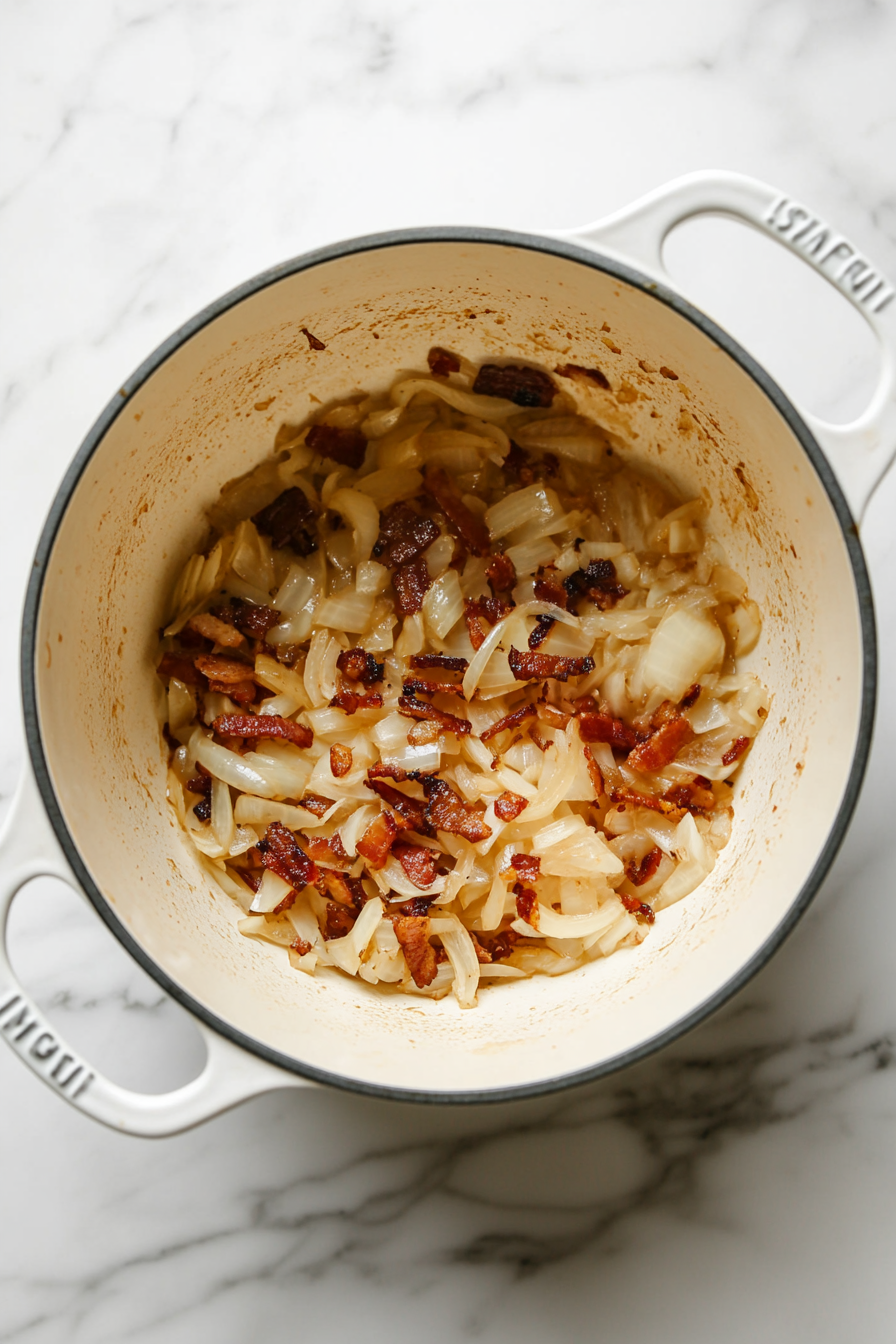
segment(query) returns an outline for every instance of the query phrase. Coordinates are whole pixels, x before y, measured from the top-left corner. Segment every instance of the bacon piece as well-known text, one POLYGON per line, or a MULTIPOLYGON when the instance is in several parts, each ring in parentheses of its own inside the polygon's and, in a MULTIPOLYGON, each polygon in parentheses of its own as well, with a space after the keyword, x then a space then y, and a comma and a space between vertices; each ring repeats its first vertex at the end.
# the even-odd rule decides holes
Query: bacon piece
POLYGON ((212 806, 210 796, 205 796, 193 806, 193 812, 197 819, 204 823, 209 822, 211 817, 211 810, 212 806))
POLYGON ((432 904, 433 898, 422 896, 415 896, 400 904, 395 912, 399 915, 410 916, 422 916, 427 914, 432 904))
POLYGON ((520 882, 527 884, 535 882, 540 875, 540 856, 516 853, 511 856, 511 867, 517 875, 520 882))
POLYGON ((515 727, 529 718, 536 716, 537 710, 535 704, 524 704, 524 705, 502 717, 480 734, 480 741, 487 741, 505 731, 515 727))
POLYGON ((373 548, 373 554, 391 569, 395 569, 415 559, 439 537, 439 529, 432 519, 418 513, 405 502, 399 502, 390 506, 381 516, 379 537, 373 548))
POLYGON ((449 683, 413 678, 404 681, 402 689, 405 696, 445 694, 454 695, 464 699, 463 687, 458 683, 449 683))
POLYGON ((604 390, 610 390, 610 384, 607 378, 598 368, 587 368, 573 364, 566 364, 555 368, 554 372, 560 376, 567 378, 583 377, 588 379, 604 390))
POLYGON ((380 778, 389 778, 397 782, 404 782, 408 779, 407 771, 402 767, 395 764, 381 761, 367 769, 367 776, 369 780, 380 778))
POLYGON ((399 829, 391 813, 383 810, 369 825, 357 843, 357 850, 367 861, 371 867, 379 869, 383 867, 389 856, 392 844, 399 829))
POLYGON ((615 567, 609 558, 592 561, 585 569, 581 569, 567 576, 563 581, 571 607, 585 595, 602 610, 610 609, 618 600, 626 595, 627 590, 618 583, 615 567))
POLYGON ((273 821, 267 828, 264 838, 260 840, 257 847, 261 855, 263 866, 277 874, 297 891, 314 882, 318 875, 316 865, 300 847, 294 835, 280 821, 273 821))
POLYGON ((282 738, 292 742, 300 748, 309 748, 313 741, 313 732, 311 728, 280 716, 263 714, 249 715, 225 714, 217 717, 212 724, 213 730, 223 736, 238 737, 249 740, 282 738))
POLYGON ((496 595, 500 592, 508 591, 513 588, 516 582, 516 572, 512 561, 504 553, 495 554, 487 567, 486 574, 493 591, 496 595))
POLYGON ((340 464, 356 470, 362 465, 366 453, 367 441, 360 429, 321 424, 310 427, 305 442, 311 450, 340 464))
POLYGON ((568 725, 572 715, 553 706, 542 702, 539 707, 539 716, 547 725, 565 730, 568 725))
POLYGON ((191 658, 169 652, 162 656, 157 668, 158 675, 163 678, 175 678, 189 685, 201 688, 205 687, 207 683, 206 678, 196 666, 191 658))
POLYGON ((353 715, 356 711, 383 707, 383 696, 378 693, 363 695, 347 691, 341 691, 329 701, 329 707, 339 708, 348 715, 353 715))
POLYGON ((584 743, 603 742, 624 750, 629 751, 636 747, 640 739, 634 729, 627 725, 622 720, 604 712, 588 710, 577 711, 580 737, 584 743))
POLYGON ((493 960, 491 955, 487 949, 479 942, 477 936, 471 933, 470 935, 473 946, 476 953, 477 959, 480 964, 490 964, 493 960))
POLYGON ((626 876, 634 886, 639 887, 646 884, 656 873, 660 865, 664 853, 658 846, 654 846, 646 856, 638 863, 633 860, 626 864, 625 871, 626 876))
POLYGON ((335 778, 343 778, 351 771, 353 760, 352 749, 339 742, 331 746, 329 754, 331 772, 335 778))
POLYGON ((393 575, 393 584, 396 594, 395 612, 402 617, 412 615, 421 609, 423 599, 432 582, 425 559, 419 558, 396 569, 393 575))
POLYGON ((356 915, 350 908, 343 904, 333 901, 328 901, 326 907, 326 916, 324 932, 324 937, 327 941, 343 937, 349 933, 354 926, 356 915))
POLYGON ((661 770, 673 760, 681 749, 694 738, 694 733, 688 720, 682 716, 677 716, 664 723, 644 741, 630 752, 627 763, 632 769, 642 772, 649 772, 661 770))
POLYGON ((509 928, 492 936, 478 931, 475 938, 488 953, 491 961, 495 962, 506 958, 513 952, 515 945, 521 941, 521 935, 509 928))
POLYGON ((425 806, 420 800, 412 798, 387 784, 384 780, 375 778, 367 781, 366 786, 378 794, 399 816, 405 822, 404 829, 412 829, 421 834, 432 834, 426 818, 425 806))
POLYGON ((433 851, 422 846, 395 841, 392 851, 410 881, 422 890, 429 888, 436 879, 436 858, 433 851))
POLYGON ((252 520, 260 533, 269 536, 274 547, 278 549, 289 547, 302 556, 308 556, 317 549, 318 544, 315 532, 316 514, 306 494, 298 487, 292 487, 281 494, 270 504, 253 516, 252 520))
POLYGON ((331 864, 339 864, 348 863, 349 859, 342 844, 339 834, 335 833, 329 837, 301 835, 301 842, 309 856, 316 862, 331 864))
POLYGON ((470 734, 471 726, 469 721, 439 710, 435 706, 428 703, 416 700, 413 696, 403 695, 398 698, 398 707, 399 713, 410 718, 427 720, 437 723, 443 731, 461 736, 470 734))
POLYGON ((731 764, 738 760, 750 745, 751 738, 742 736, 737 738, 722 756, 722 764, 726 766, 731 764))
POLYGON ((212 777, 206 773, 198 773, 186 783, 185 788, 188 792, 195 793, 203 797, 210 796, 212 789, 212 777))
POLYGON ((514 888, 514 892, 516 899, 516 908, 518 917, 528 923, 534 928, 538 928, 538 900, 536 892, 532 889, 517 883, 514 888))
POLYGON ((303 327, 299 330, 306 336, 310 349, 317 351, 322 351, 326 349, 326 345, 310 332, 307 327, 303 327))
POLYGON ((664 800, 683 810, 701 813, 715 810, 716 800, 709 782, 700 777, 695 777, 692 783, 677 786, 666 791, 664 795, 664 800))
POLYGON ((414 746, 431 744, 439 739, 441 729, 438 723, 425 720, 419 720, 412 723, 407 736, 408 744, 414 746))
POLYGON ((590 779, 595 792, 595 799, 598 799, 604 792, 604 782, 601 770, 593 755, 589 746, 585 745, 583 750, 590 779))
POLYGON ((634 913, 639 923, 645 923, 651 926, 655 921, 655 913, 649 904, 640 902, 637 897, 631 897, 623 892, 617 893, 628 913, 634 913))
POLYGON ((353 878, 347 874, 323 869, 316 885, 322 895, 329 895, 332 899, 340 904, 356 911, 360 911, 368 898, 359 879, 353 878))
POLYGON ((465 673, 469 665, 465 658, 434 654, 418 654, 410 657, 410 667, 415 670, 424 670, 434 668, 438 668, 465 673))
POLYGON ((322 818, 333 805, 332 800, 327 799, 319 795, 313 794, 306 794, 300 801, 300 805, 317 817, 322 818))
POLYGON ((366 686, 382 682, 384 674, 384 663, 376 661, 374 655, 359 647, 354 647, 340 653, 337 659, 337 669, 350 679, 361 683, 366 686))
POLYGON ((556 623, 555 618, 543 614, 539 614, 535 616, 536 624, 530 633, 528 639, 528 647, 531 651, 537 649, 544 641, 556 623))
POLYGON ((473 393, 506 399, 521 407, 547 407, 551 405, 557 390, 551 378, 541 370, 524 366, 484 364, 480 368, 473 385, 473 393))
POLYGON ((536 580, 533 591, 534 598, 541 601, 550 602, 564 610, 567 608, 568 594, 562 583, 557 580, 548 578, 541 578, 536 580))
POLYGON ((280 623, 281 613, 270 606, 241 601, 234 608, 234 622, 238 630, 250 638, 263 640, 269 631, 275 626, 280 623))
POLYGON ((624 785, 617 787, 611 787, 607 793, 612 803, 618 805, 620 811, 624 811, 627 805, 643 808, 665 815, 681 817, 683 811, 673 803, 665 799, 642 793, 624 785))
POLYGON ((503 822, 508 822, 513 820, 521 814, 528 805, 528 800, 511 791, 506 790, 495 800, 494 807, 496 817, 503 822))
POLYGON ((698 699, 702 690, 702 686, 698 683, 694 683, 688 690, 682 698, 680 702, 680 708, 685 709, 692 707, 698 699))
POLYGON ((459 371, 461 366, 459 357, 453 353, 441 347, 435 346, 430 349, 427 360, 430 370, 435 377, 446 377, 450 374, 459 371))
POLYGON ((200 654, 194 660, 194 666, 211 681, 215 682, 223 686, 236 685, 246 680, 251 680, 253 673, 253 667, 244 662, 216 655, 200 654))
POLYGON ((594 661, 590 656, 575 658, 553 655, 532 651, 519 651, 512 646, 508 656, 510 669, 515 679, 522 681, 535 678, 540 679, 551 678, 565 683, 570 676, 579 676, 591 672, 595 666, 594 661))
POLYGON ((393 918, 393 926, 415 984, 421 989, 432 983, 437 971, 436 951, 429 942, 430 919, 426 916, 407 916, 401 915, 393 918))
POLYGON ((473 648, 479 650, 485 638, 479 619, 484 618, 492 627, 513 608, 502 599, 494 597, 464 598, 464 618, 473 648))
POLYGON ((474 844, 489 839, 493 830, 483 821, 485 809, 467 803, 444 781, 436 777, 424 777, 421 782, 427 798, 426 821, 433 829, 459 835, 474 844))
POLYGON ((294 951, 299 956, 307 955, 312 949, 312 944, 298 936, 290 945, 290 950, 294 951))
POLYGON ((510 449, 503 461, 503 468, 504 472, 516 477, 522 486, 526 486, 532 483, 535 477, 535 473, 529 457, 519 444, 511 440, 510 449))
POLYGON ((213 681, 209 681, 209 691, 223 694, 240 704, 247 706, 253 703, 259 690, 253 681, 246 680, 238 683, 228 683, 213 681))
POLYGON ((243 636, 233 625, 211 613, 199 613, 191 618, 188 624, 188 628, 197 634, 222 646, 234 648, 240 647, 245 641, 243 636))
POLYGON ((429 467, 426 472, 424 483, 427 491, 445 515, 454 534, 472 554, 483 557, 489 555, 490 543, 488 530, 482 518, 473 513, 463 501, 443 468, 429 467))

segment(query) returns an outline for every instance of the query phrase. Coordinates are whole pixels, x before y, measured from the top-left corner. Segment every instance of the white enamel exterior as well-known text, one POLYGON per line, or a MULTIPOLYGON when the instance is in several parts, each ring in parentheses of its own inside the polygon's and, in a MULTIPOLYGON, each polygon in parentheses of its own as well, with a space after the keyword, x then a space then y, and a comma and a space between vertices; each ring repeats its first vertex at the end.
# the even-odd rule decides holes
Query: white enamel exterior
MULTIPOLYGON (((749 373, 695 324, 649 292, 581 261, 507 242, 450 240, 408 242, 358 251, 283 276, 228 308, 176 348, 122 404, 71 494, 50 555, 38 612, 34 674, 40 735, 53 792, 76 851, 109 916, 166 980, 209 1021, 312 1077, 394 1094, 485 1098, 598 1071, 646 1050, 722 996, 786 925, 828 845, 849 783, 860 734, 864 678, 860 601, 842 526, 815 468, 785 418, 749 373), (204 541, 203 512, 223 484, 268 455, 276 428, 357 389, 383 389, 401 368, 419 368, 431 344, 449 345, 476 361, 493 357, 602 366, 621 395, 586 390, 583 404, 612 432, 629 458, 707 500, 711 526, 765 614, 765 634, 748 663, 772 691, 772 709, 735 796, 734 833, 713 874, 694 894, 661 915, 644 945, 558 979, 537 978, 483 989, 476 1011, 391 993, 336 975, 310 977, 290 970, 284 952, 239 935, 235 903, 210 887, 166 804, 161 689, 153 669, 165 598, 185 558, 204 541), (327 342, 325 352, 309 351, 304 326, 327 342)), ((303 1081, 209 1033, 210 1061, 197 1090, 166 1105, 93 1080, 74 1101, 103 1121, 139 1133, 172 1133, 258 1091, 303 1081)), ((0 964, 0 1031, 11 1017, 2 1006, 17 989, 6 964, 0 964)), ((8 852, 7 905, 30 861, 8 852)), ((690 186, 687 214, 719 204, 706 183, 699 208, 690 186)), ((608 250, 622 254, 618 220, 608 250)), ((6 834, 9 848, 25 823, 21 818, 6 834)), ((66 866, 57 849, 45 863, 66 866)))

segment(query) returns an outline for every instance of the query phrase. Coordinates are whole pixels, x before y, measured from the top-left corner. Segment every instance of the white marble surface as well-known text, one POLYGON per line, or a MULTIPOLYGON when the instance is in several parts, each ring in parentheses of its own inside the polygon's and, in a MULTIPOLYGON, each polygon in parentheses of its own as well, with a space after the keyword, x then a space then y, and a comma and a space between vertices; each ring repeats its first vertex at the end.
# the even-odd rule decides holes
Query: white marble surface
MULTIPOLYGON (((77 1115, 1 1051, 0 1340, 24 1344, 332 1339, 537 1341, 870 1343, 893 1340, 890 1278, 896 1239, 896 975, 891 845, 896 629, 895 478, 881 488, 862 529, 881 623, 881 702, 870 773, 850 837, 815 906, 769 967, 715 1020, 641 1067, 589 1088, 534 1104, 462 1112, 391 1106, 323 1092, 269 1096, 180 1138, 153 1143, 117 1136, 77 1115)), ((562 7, 520 0, 198 3, 8 0, 0 9, 0 399, 2 612, 0 791, 7 802, 24 754, 17 707, 17 624, 31 553, 59 477, 97 411, 139 360, 195 309, 255 271, 312 245, 393 225, 460 221, 550 228, 592 219, 680 172, 707 165, 740 169, 770 180, 832 220, 891 275, 896 271, 895 0, 568 1, 562 7)), ((13 913, 13 951, 23 977, 59 1027, 120 1081, 158 1091, 190 1076, 201 1058, 193 1029, 73 898, 44 883, 23 895, 13 913)), ((799 396, 834 417, 858 410, 870 382, 864 331, 813 276, 718 227, 703 224, 671 246, 679 275, 799 396)))

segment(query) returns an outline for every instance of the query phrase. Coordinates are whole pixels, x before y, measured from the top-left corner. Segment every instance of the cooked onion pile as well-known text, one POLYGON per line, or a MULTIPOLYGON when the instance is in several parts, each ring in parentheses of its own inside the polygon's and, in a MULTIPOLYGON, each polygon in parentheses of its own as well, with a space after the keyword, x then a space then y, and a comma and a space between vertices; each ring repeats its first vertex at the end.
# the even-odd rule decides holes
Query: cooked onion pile
POLYGON ((188 561, 173 595, 158 673, 168 685, 169 798, 209 874, 242 907, 241 932, 285 947, 292 967, 313 975, 331 966, 372 983, 474 1006, 481 981, 561 973, 643 940, 659 911, 690 893, 707 876, 730 833, 730 783, 767 713, 767 692, 754 676, 737 673, 735 662, 760 636, 759 610, 702 524, 702 500, 677 501, 657 482, 624 465, 625 449, 577 409, 577 396, 600 372, 566 365, 553 377, 538 368, 471 364, 435 348, 428 373, 401 379, 386 396, 336 404, 308 427, 282 426, 270 461, 224 489, 210 518, 218 540, 188 561))

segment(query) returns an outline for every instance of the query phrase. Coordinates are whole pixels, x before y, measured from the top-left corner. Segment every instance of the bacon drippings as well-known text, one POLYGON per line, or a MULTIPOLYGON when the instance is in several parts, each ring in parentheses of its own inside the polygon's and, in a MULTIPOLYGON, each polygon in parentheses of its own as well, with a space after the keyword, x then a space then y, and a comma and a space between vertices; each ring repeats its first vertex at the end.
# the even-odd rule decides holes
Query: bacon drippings
POLYGON ((572 364, 566 364, 555 368, 554 372, 560 376, 567 378, 583 377, 588 379, 604 390, 610 390, 610 383, 601 370, 594 368, 588 368, 572 364))
POLYGON ((280 549, 289 547, 302 556, 308 556, 316 550, 318 544, 314 529, 316 516, 309 499, 299 487, 292 487, 281 494, 270 504, 253 516, 252 520, 260 533, 269 536, 274 547, 280 549))
POLYGON ((602 742, 629 752, 638 745, 639 739, 635 730, 618 718, 604 712, 589 710, 577 711, 576 716, 578 720, 580 737, 584 743, 602 742))
POLYGON ((515 679, 522 681, 535 678, 540 679, 551 678, 565 683, 570 676, 580 676, 591 672, 595 666, 593 658, 589 656, 576 658, 552 655, 534 651, 519 651, 512 646, 508 656, 510 669, 515 679))
POLYGON ((323 817, 330 809, 333 805, 332 800, 327 799, 319 795, 308 793, 300 801, 300 805, 314 815, 319 818, 323 817))
POLYGON ((524 366, 484 364, 480 367, 473 385, 473 392, 482 395, 505 398, 522 407, 549 407, 552 403, 557 390, 551 378, 541 370, 524 366))
POLYGON ((490 543, 488 530, 483 520, 472 512, 460 497, 443 469, 431 466, 426 472, 424 481, 425 487, 445 515, 453 532, 472 554, 483 557, 489 555, 490 543))
POLYGON ((585 596, 601 610, 612 608, 628 591, 618 583, 614 563, 608 559, 600 559, 592 562, 586 568, 576 571, 565 578, 563 582, 571 606, 585 596))
POLYGON ((378 693, 363 695, 347 691, 341 691, 329 701, 329 707, 339 708, 349 716, 360 710, 378 708, 383 706, 383 696, 378 693))
POLYGON ((494 803, 495 814, 498 819, 504 822, 512 821, 521 814, 528 805, 528 800, 508 789, 498 796, 494 803))
POLYGON ((528 649, 535 650, 542 644, 556 623, 555 618, 544 614, 539 614, 535 616, 536 623, 528 638, 528 649))
POLYGON ((257 845, 264 867, 274 872, 296 890, 300 890, 316 880, 318 872, 315 864, 301 848, 293 834, 278 820, 268 825, 264 838, 257 845))
POLYGON ((436 857, 433 851, 422 846, 399 842, 395 842, 392 849, 393 855, 397 858, 409 880, 422 890, 429 888, 436 879, 436 857))
POLYGON ((205 677, 190 658, 167 651, 162 657, 157 668, 158 675, 163 678, 175 678, 186 684, 201 688, 206 687, 207 681, 205 677))
POLYGON ((432 833, 426 818, 426 806, 419 800, 402 793, 379 778, 368 778, 366 786, 379 795, 399 816, 405 822, 405 827, 426 835, 432 833))
POLYGON ((359 647, 354 647, 340 653, 337 659, 337 669, 350 679, 361 683, 366 686, 382 682, 384 674, 384 663, 376 661, 374 655, 359 647))
POLYGON ((511 606, 502 599, 494 597, 464 598, 464 617, 473 649, 478 650, 484 641, 485 635, 480 622, 483 618, 492 626, 509 613, 511 606))
POLYGON ((436 346, 431 348, 428 354, 427 360, 430 370, 435 377, 446 377, 450 374, 459 371, 461 366, 459 357, 453 353, 441 347, 436 346))
POLYGON ((680 702, 680 708, 685 709, 692 707, 698 699, 702 690, 702 686, 698 683, 694 683, 688 690, 682 698, 680 702))
POLYGON ((379 869, 383 867, 389 856, 393 842, 399 829, 391 813, 384 810, 373 820, 357 843, 357 851, 367 860, 371 867, 379 869))
POLYGON ((664 723, 644 741, 630 752, 627 763, 631 768, 640 772, 651 772, 660 770, 673 761, 680 750, 694 738, 694 733, 689 722, 682 716, 677 716, 664 723))
POLYGON ((749 746, 751 739, 748 737, 738 737, 726 751, 722 757, 722 764, 726 766, 731 764, 738 760, 744 753, 749 746))
POLYGON ((307 327, 303 327, 299 330, 306 336, 311 350, 322 351, 327 348, 325 344, 310 332, 307 327))
POLYGON ((204 638, 225 647, 236 648, 244 644, 244 637, 232 624, 211 613, 200 613, 193 616, 188 623, 188 628, 204 638))
POLYGON ((567 592, 562 583, 554 579, 541 578, 536 580, 533 591, 535 599, 552 603, 565 611, 567 607, 567 592))
POLYGON ((396 569, 393 575, 393 584, 396 595, 395 611, 402 617, 412 615, 421 609, 423 599, 432 582, 427 564, 424 558, 419 558, 396 569))
POLYGON ((410 657, 410 667, 415 670, 423 670, 436 668, 465 673, 469 665, 465 658, 434 654, 417 654, 410 657))
POLYGON ((419 514, 403 501, 390 506, 381 516, 379 537, 373 548, 373 555, 390 568, 395 569, 415 559, 439 537, 439 529, 432 519, 419 514))
POLYGON ((528 855, 524 853, 514 853, 511 858, 511 866, 521 883, 528 884, 534 883, 540 875, 540 857, 535 855, 528 855))
POLYGON ((437 723, 443 731, 461 736, 470 734, 471 726, 469 721, 442 711, 429 703, 416 700, 413 696, 401 695, 398 700, 398 711, 404 716, 420 720, 427 720, 437 723))
POLYGON ((535 891, 518 883, 514 888, 514 892, 516 899, 516 908, 518 917, 528 923, 534 928, 538 928, 538 899, 535 891))
POLYGON ((335 778, 343 778, 351 771, 353 760, 352 749, 343 744, 337 743, 331 746, 329 754, 331 772, 335 778))
POLYGON ((415 984, 421 989, 432 983, 437 971, 436 951, 429 942, 430 932, 430 919, 426 916, 409 916, 399 915, 393 919, 393 926, 415 984))
POLYGON ((627 911, 634 914, 639 923, 645 923, 651 926, 655 921, 655 912, 648 904, 640 902, 638 898, 629 896, 622 892, 618 892, 619 897, 627 911))
POLYGON ((512 561, 504 554, 499 553, 493 556, 486 570, 488 580, 495 594, 511 590, 516 582, 516 572, 512 561))
POLYGON ((311 728, 280 716, 263 714, 251 715, 225 714, 217 717, 212 724, 213 731, 223 736, 253 740, 262 739, 284 739, 292 742, 300 748, 309 748, 313 741, 313 732, 311 728))
POLYGON ((664 853, 658 846, 654 846, 647 855, 643 857, 639 863, 633 860, 626 864, 625 869, 626 878, 636 887, 644 886, 656 873, 660 865, 664 853))
POLYGON ((525 704, 516 710, 509 713, 498 720, 480 734, 480 741, 487 741, 507 730, 516 727, 527 719, 536 716, 536 706, 532 704, 525 704))
POLYGON ((483 821, 485 809, 465 802, 446 782, 436 777, 425 777, 421 782, 427 798, 426 821, 433 829, 459 835, 474 844, 489 839, 493 830, 483 821))
POLYGON ((328 901, 326 907, 324 938, 328 941, 346 936, 354 926, 356 915, 353 910, 341 903, 333 901, 328 901))
POLYGON ((447 694, 464 698, 463 687, 458 683, 448 683, 415 678, 404 681, 402 688, 404 696, 447 694))
POLYGON ((595 794, 595 799, 598 799, 604 792, 604 782, 601 770, 593 755, 589 746, 585 745, 583 750, 589 775, 595 794))
POLYGON ((340 464, 356 470, 362 465, 366 453, 367 441, 360 429, 320 424, 311 427, 306 436, 306 444, 311 450, 340 464))

